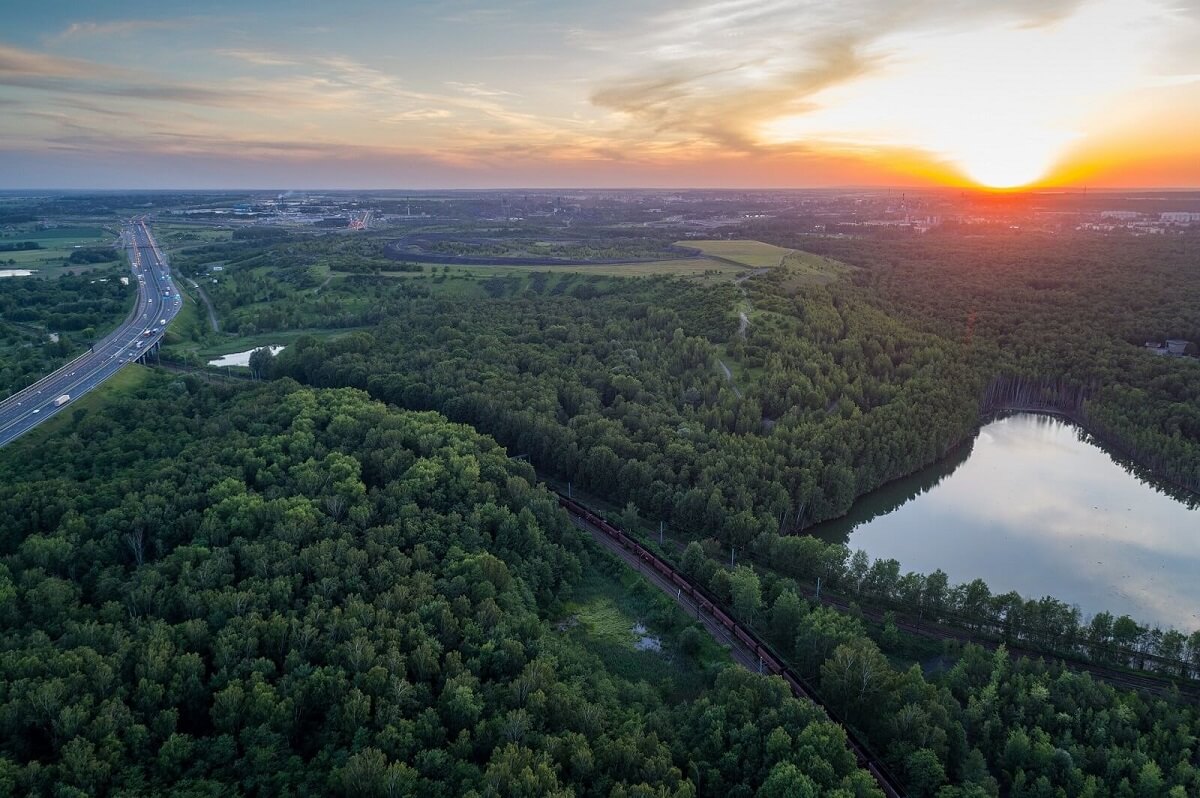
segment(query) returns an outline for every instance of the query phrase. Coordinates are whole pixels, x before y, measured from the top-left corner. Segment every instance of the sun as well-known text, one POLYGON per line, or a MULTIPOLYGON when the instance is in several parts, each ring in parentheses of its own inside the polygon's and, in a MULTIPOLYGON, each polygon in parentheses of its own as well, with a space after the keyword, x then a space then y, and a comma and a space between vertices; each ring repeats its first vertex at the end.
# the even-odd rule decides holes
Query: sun
POLYGON ((1022 141, 1019 135, 995 142, 992 146, 963 146, 952 150, 951 160, 970 181, 986 188, 1002 190, 1029 186, 1045 178, 1052 171, 1061 148, 1057 143, 1046 141, 1022 141))
POLYGON ((872 156, 901 168, 921 166, 912 156, 921 153, 927 168, 948 168, 973 184, 994 189, 1012 189, 1056 179, 1056 171, 1097 124, 1104 123, 1099 110, 1108 107, 1120 93, 1134 89, 1149 72, 1152 32, 1164 30, 1166 15, 1158 0, 1090 0, 1067 14, 1033 26, 1013 17, 995 25, 893 33, 876 41, 866 56, 881 66, 806 96, 800 110, 769 115, 757 128, 758 139, 771 146, 803 145, 809 150, 872 156))

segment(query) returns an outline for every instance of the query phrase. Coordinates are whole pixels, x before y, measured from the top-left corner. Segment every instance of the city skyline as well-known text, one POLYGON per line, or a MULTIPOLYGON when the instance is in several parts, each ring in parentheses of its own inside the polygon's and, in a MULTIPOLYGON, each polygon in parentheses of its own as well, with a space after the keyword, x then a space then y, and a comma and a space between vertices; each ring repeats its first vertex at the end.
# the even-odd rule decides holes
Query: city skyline
POLYGON ((1200 186, 1200 18, 1194 3, 1097 0, 1004 3, 863 0, 839 5, 781 1, 620 2, 599 7, 537 2, 361 4, 335 12, 314 3, 207 4, 106 2, 24 9, 0 37, 0 188, 205 188, 228 187, 380 188, 557 187, 802 188, 836 186, 910 186, 1183 188, 1200 186))

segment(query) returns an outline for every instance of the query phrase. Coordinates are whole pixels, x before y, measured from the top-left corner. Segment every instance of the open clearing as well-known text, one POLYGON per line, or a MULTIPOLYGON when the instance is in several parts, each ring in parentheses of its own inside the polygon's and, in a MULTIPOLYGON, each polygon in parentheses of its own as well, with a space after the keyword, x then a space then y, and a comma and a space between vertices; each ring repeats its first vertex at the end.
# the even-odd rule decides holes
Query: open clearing
MULTIPOLYGON (((592 276, 615 277, 659 276, 663 275, 697 279, 729 279, 745 272, 742 267, 725 261, 700 257, 693 258, 587 266, 571 265, 519 266, 506 265, 484 266, 450 266, 450 274, 468 274, 484 278, 536 272, 577 274, 583 277, 592 276)), ((441 274, 441 266, 436 266, 425 272, 380 272, 381 276, 400 278, 421 278, 441 274)), ((335 272, 340 277, 349 273, 335 272)))
POLYGON ((804 251, 793 250, 784 259, 783 265, 786 269, 786 277, 784 283, 785 290, 792 289, 801 285, 818 283, 822 284, 832 282, 848 272, 853 268, 845 263, 804 251))
POLYGON ((191 247, 232 240, 232 230, 209 226, 163 223, 155 224, 155 234, 160 245, 171 252, 183 250, 191 247))
POLYGON ((734 262, 753 268, 768 268, 780 266, 786 257, 795 251, 755 240, 685 240, 676 242, 677 246, 695 248, 710 256, 734 262))
POLYGON ((116 233, 102 228, 81 226, 40 229, 19 229, 0 236, 0 243, 7 244, 31 241, 40 244, 40 249, 0 252, 0 263, 5 267, 36 270, 35 277, 43 278, 56 277, 68 272, 80 273, 94 269, 111 266, 118 258, 114 257, 113 261, 95 264, 65 264, 66 259, 77 249, 83 247, 95 248, 109 246, 117 240, 116 233))

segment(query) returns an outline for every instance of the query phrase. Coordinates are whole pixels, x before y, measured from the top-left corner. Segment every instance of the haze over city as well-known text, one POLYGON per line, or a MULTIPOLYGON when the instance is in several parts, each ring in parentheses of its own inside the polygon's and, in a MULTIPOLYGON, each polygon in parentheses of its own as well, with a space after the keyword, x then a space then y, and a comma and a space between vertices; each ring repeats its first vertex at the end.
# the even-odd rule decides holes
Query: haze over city
POLYGON ((114 2, 32 4, 6 16, 0 45, 0 188, 243 187, 439 188, 528 186, 797 187, 888 185, 943 185, 989 187, 1188 187, 1200 184, 1200 18, 1196 3, 1161 0, 1062 0, 998 3, 860 0, 835 4, 773 0, 633 1, 584 4, 533 1, 496 3, 114 2))

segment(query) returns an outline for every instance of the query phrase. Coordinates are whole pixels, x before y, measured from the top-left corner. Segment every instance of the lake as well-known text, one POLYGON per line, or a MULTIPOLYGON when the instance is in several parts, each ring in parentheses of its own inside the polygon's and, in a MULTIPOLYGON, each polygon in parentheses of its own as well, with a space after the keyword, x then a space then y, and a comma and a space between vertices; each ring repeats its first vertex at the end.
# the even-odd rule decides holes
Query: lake
POLYGON ((273 356, 283 350, 286 346, 278 345, 272 345, 268 347, 256 347, 242 352, 230 353, 209 361, 208 365, 221 367, 232 366, 249 366, 250 355, 259 348, 269 348, 273 356))
POLYGON ((862 498, 846 517, 814 527, 814 535, 866 551, 873 558, 896 558, 904 571, 931 572, 939 567, 956 583, 982 577, 994 594, 1015 590, 1028 599, 1048 595, 1079 606, 1086 618, 1105 609, 1115 615, 1127 614, 1142 623, 1170 625, 1188 633, 1200 627, 1200 509, 1195 501, 1185 503, 1132 474, 1073 424, 1048 416, 1019 414, 985 424, 973 442, 960 448, 949 459, 862 498))

